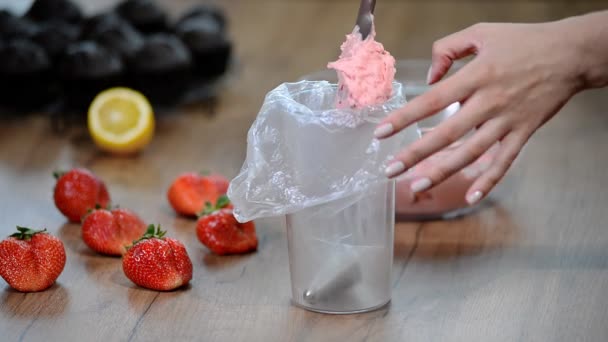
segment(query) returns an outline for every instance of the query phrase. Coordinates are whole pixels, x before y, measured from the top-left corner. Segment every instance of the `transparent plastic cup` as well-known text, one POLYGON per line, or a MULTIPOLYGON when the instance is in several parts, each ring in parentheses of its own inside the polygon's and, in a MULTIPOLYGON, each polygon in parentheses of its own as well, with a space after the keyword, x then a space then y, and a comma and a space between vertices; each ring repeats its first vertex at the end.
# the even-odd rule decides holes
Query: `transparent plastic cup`
POLYGON ((292 294, 292 300, 295 305, 312 311, 335 314, 345 314, 366 312, 381 308, 391 300, 391 272, 393 260, 394 225, 394 182, 390 181, 370 188, 362 193, 287 215, 287 232, 292 294))
POLYGON ((292 300, 295 305, 313 311, 336 314, 360 313, 380 308, 390 301, 394 235, 395 181, 387 179, 384 173, 385 164, 399 148, 418 139, 419 135, 415 127, 410 127, 387 139, 380 141, 374 138, 374 129, 387 114, 401 107, 405 102, 401 84, 394 83, 391 98, 379 105, 356 110, 335 108, 338 85, 325 81, 284 83, 268 93, 258 116, 249 131, 247 156, 240 173, 232 180, 227 195, 233 199, 235 217, 242 222, 263 217, 286 216, 291 283, 293 293, 292 300))

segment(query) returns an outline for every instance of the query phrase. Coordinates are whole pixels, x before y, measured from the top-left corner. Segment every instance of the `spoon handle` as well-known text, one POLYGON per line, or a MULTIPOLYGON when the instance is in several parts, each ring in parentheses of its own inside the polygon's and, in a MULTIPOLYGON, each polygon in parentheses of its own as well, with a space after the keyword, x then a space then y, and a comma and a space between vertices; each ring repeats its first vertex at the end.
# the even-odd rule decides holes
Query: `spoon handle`
POLYGON ((371 31, 373 22, 372 14, 374 13, 375 8, 376 0, 361 0, 359 11, 356 23, 359 27, 360 32, 362 35, 363 40, 368 36, 371 31))

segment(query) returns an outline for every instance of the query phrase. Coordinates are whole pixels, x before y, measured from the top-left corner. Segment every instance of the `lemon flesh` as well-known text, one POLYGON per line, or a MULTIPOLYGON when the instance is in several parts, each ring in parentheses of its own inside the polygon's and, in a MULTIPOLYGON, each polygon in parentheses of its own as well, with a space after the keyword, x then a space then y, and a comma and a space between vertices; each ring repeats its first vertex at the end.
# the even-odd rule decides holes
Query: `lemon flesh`
POLYGON ((98 147, 109 152, 121 154, 131 154, 139 151, 149 144, 153 136, 155 123, 152 107, 144 95, 134 90, 126 88, 112 88, 98 94, 89 107, 88 118, 88 128, 93 140, 98 147))

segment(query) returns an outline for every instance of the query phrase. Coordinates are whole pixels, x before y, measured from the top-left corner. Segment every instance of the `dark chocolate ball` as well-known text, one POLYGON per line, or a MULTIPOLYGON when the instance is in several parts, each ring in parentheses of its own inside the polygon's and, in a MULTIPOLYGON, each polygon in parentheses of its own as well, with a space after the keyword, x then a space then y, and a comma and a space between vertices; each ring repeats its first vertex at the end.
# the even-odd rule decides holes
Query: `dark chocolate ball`
POLYGON ((212 41, 222 39, 223 36, 223 32, 219 24, 214 20, 209 17, 204 16, 202 17, 195 17, 182 21, 176 25, 175 31, 183 41, 212 41))
POLYGON ((131 69, 137 72, 164 71, 188 67, 191 63, 191 56, 189 51, 185 45, 175 36, 169 34, 159 33, 150 36, 146 39, 141 49, 135 53, 133 57, 130 61, 130 65, 131 69))
POLYGON ((123 64, 121 59, 115 54, 96 42, 90 41, 82 41, 68 46, 62 59, 60 65, 60 71, 63 76, 70 79, 88 79, 103 78, 114 75, 120 74, 123 70, 123 64))
POLYGON ((116 8, 116 12, 128 21, 139 30, 145 33, 163 32, 168 30, 168 21, 167 14, 151 0, 126 0, 118 5, 116 8))
POLYGON ((79 30, 77 26, 61 21, 50 21, 41 24, 39 32, 34 35, 32 39, 46 50, 47 53, 52 59, 62 55, 68 45, 76 41, 79 35, 79 30))
POLYGON ((122 85, 122 78, 124 69, 122 61, 119 56, 97 43, 92 41, 83 41, 69 45, 59 65, 60 78, 62 79, 64 91, 63 104, 67 111, 85 112, 88 107, 97 94, 106 89, 122 85))
POLYGON ((86 35, 86 39, 95 41, 112 51, 120 55, 124 58, 129 58, 143 46, 144 37, 125 20, 117 16, 115 17, 109 16, 98 19, 96 23, 88 27, 88 31, 86 35))
POLYGON ((191 52, 194 60, 194 70, 197 75, 204 77, 212 77, 217 76, 225 72, 228 66, 230 59, 232 50, 232 46, 229 40, 225 37, 218 24, 212 19, 204 17, 193 17, 187 20, 183 21, 176 27, 176 31, 182 40, 191 52))
POLYGON ((17 38, 30 38, 34 35, 39 31, 39 27, 33 22, 26 18, 18 17, 7 11, 3 10, 4 11, 0 11, 0 37, 4 41, 17 38))
POLYGON ((50 61, 48 56, 43 48, 37 44, 29 40, 23 39, 15 39, 3 45, 0 49, 0 72, 10 74, 21 74, 39 72, 48 69, 50 66, 50 61))
POLYGON ((182 22, 192 18, 199 17, 208 18, 216 22, 219 26, 222 31, 225 31, 227 24, 227 19, 225 15, 223 10, 218 7, 211 5, 198 5, 185 12, 177 22, 178 27, 182 22))
POLYGON ((124 19, 114 12, 105 12, 86 18, 83 22, 81 28, 81 39, 85 40, 89 40, 91 36, 93 36, 100 32, 105 30, 109 27, 113 27, 125 21, 124 19))
POLYGON ((50 61, 44 49, 36 43, 26 39, 16 39, 6 42, 0 49, 0 105, 9 107, 18 111, 30 111, 39 109, 56 97, 50 86, 50 61))
POLYGON ((82 20, 83 16, 80 8, 69 0, 36 0, 32 5, 26 14, 26 17, 36 21, 59 20, 66 21, 72 23, 78 23, 82 20))
POLYGON ((146 38, 143 47, 130 59, 128 83, 131 87, 140 91, 156 106, 172 106, 180 102, 188 86, 191 73, 191 54, 185 45, 174 35, 159 33, 146 38))

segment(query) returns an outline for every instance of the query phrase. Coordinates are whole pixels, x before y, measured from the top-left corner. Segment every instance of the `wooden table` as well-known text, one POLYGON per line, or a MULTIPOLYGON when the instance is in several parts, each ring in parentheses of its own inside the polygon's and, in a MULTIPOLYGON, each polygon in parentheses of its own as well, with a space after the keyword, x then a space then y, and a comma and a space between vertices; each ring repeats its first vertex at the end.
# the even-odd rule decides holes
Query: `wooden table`
MULTIPOLYGON (((357 1, 317 0, 299 1, 235 0, 221 2, 229 13, 240 64, 228 89, 223 93, 215 115, 206 115, 202 107, 192 106, 159 117, 157 134, 146 152, 135 158, 117 158, 98 152, 83 128, 75 128, 62 135, 52 133, 48 119, 37 115, 0 123, 0 234, 7 235, 17 225, 46 227, 64 241, 68 258, 66 267, 55 286, 42 293, 21 294, 4 285, 0 293, 0 341, 183 341, 439 341, 608 341, 608 176, 608 124, 606 91, 591 91, 575 97, 558 116, 535 135, 502 188, 491 196, 494 204, 473 215, 454 221, 398 224, 396 228, 393 299, 389 306, 373 313, 344 316, 332 316, 308 312, 291 305, 285 232, 280 219, 258 220, 259 251, 252 255, 224 257, 213 256, 194 238, 194 221, 174 216, 164 196, 172 178, 182 171, 212 169, 234 177, 244 158, 246 133, 267 91, 278 84, 322 67, 335 56, 345 33, 351 29, 357 1), (194 264, 194 278, 190 287, 176 292, 160 293, 137 288, 123 275, 120 259, 100 256, 87 249, 80 238, 79 225, 66 223, 52 203, 53 170, 73 166, 89 167, 107 182, 115 202, 139 212, 147 221, 160 223, 174 236, 185 242, 194 264)), ((607 7, 608 1, 557 2, 553 1, 417 1, 381 0, 377 9, 379 38, 397 58, 428 57, 432 41, 478 21, 543 21, 607 7)), ((176 13, 195 1, 171 1, 170 9, 176 13)), ((113 1, 87 2, 87 12, 105 7, 113 1)))

